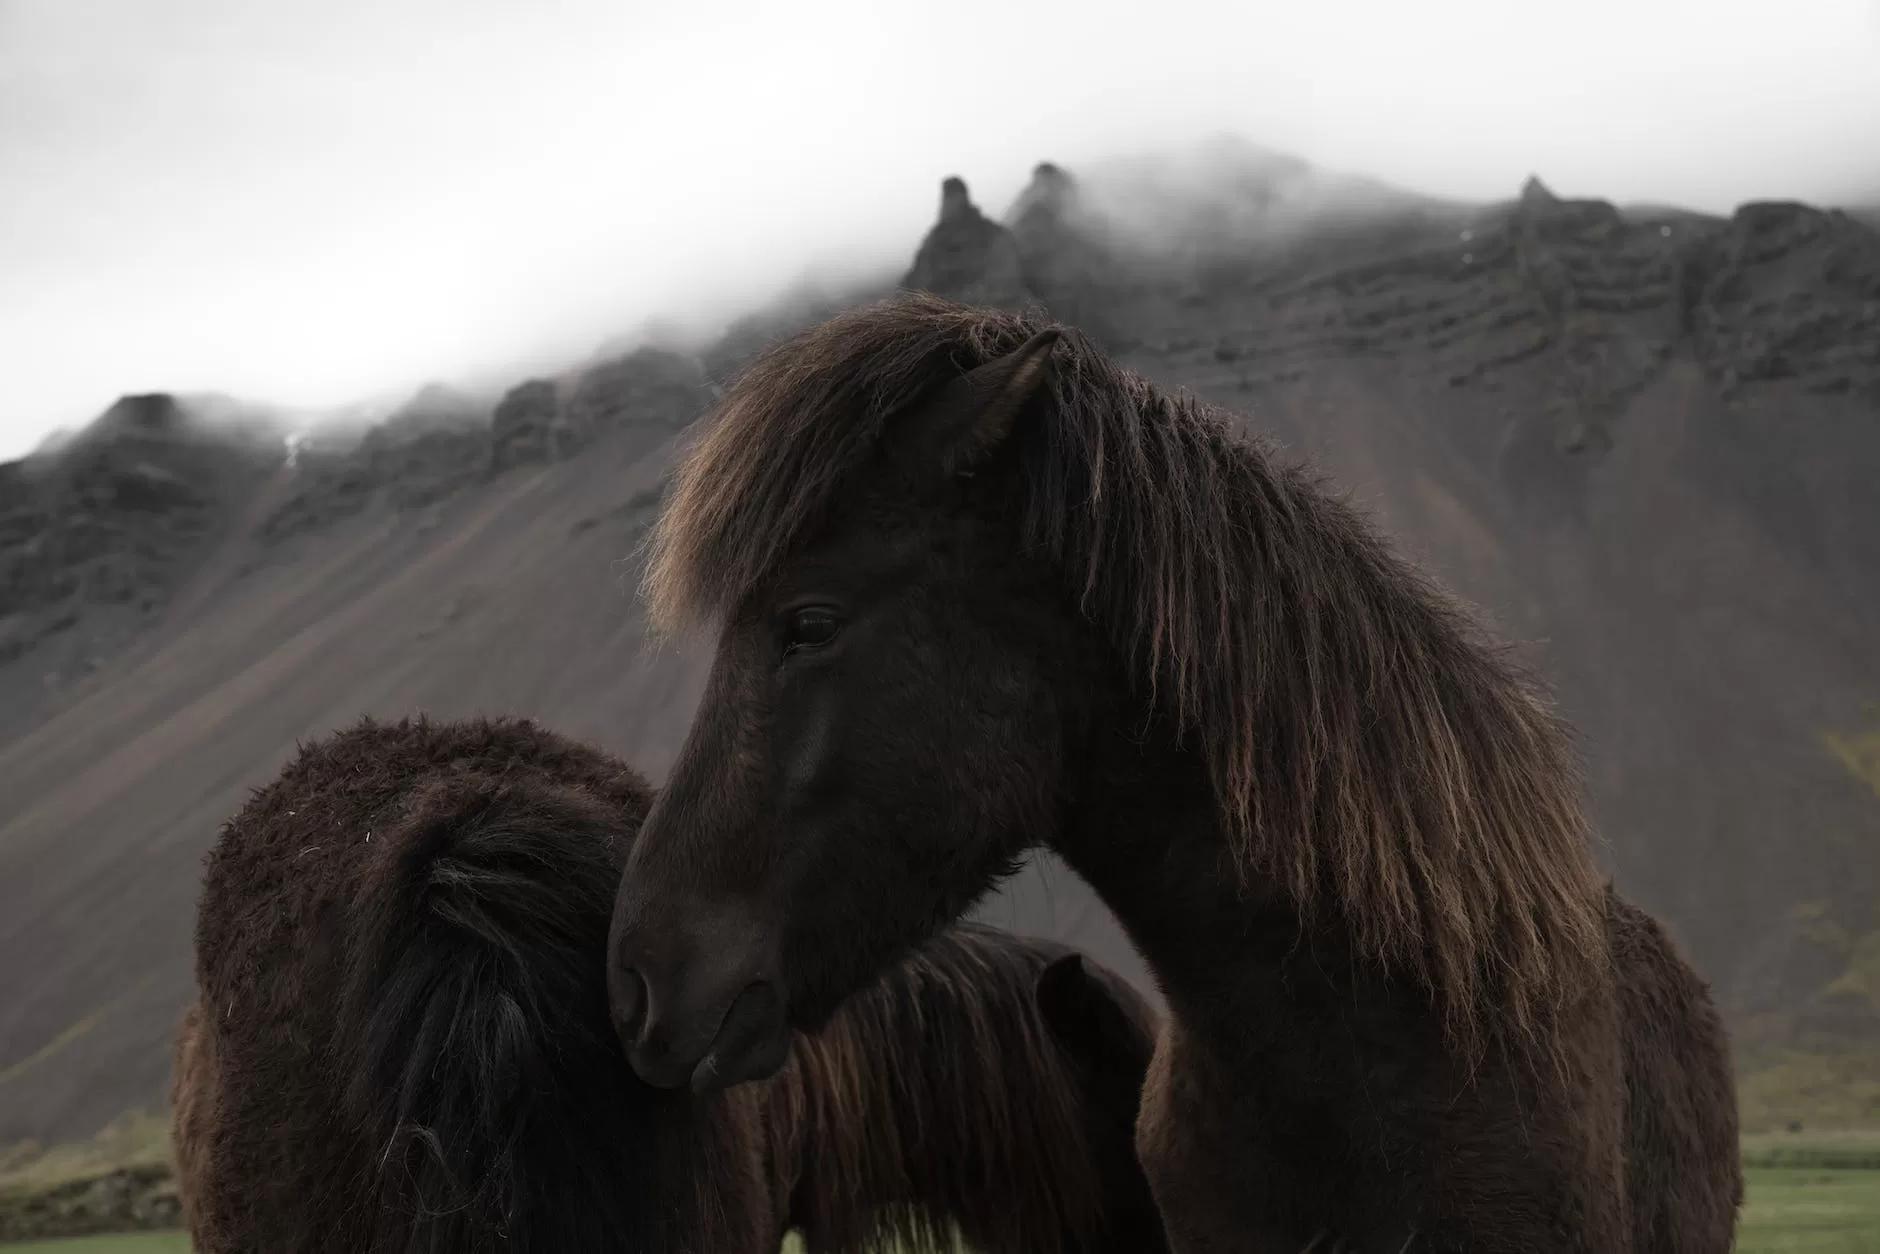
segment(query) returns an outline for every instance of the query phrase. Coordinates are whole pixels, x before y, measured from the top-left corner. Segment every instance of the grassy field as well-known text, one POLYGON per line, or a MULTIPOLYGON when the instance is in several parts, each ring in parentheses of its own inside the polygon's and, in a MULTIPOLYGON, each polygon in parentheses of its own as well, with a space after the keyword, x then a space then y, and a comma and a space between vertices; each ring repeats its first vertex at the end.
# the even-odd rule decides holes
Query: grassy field
MULTIPOLYGON (((1748 1167, 1748 1200, 1739 1228, 1737 1254, 1873 1254, 1880 1249, 1880 1167, 1841 1168, 1806 1165, 1757 1166, 1748 1167)), ((188 1245, 180 1234, 159 1232, 81 1238, 0 1247, 8 1254, 188 1254, 188 1245)), ((1762 1160, 1761 1147, 1745 1146, 1752 1161, 1762 1160)), ((1868 1138, 1864 1152, 1872 1153, 1880 1140, 1868 1138)), ((1801 1145, 1790 1145, 1785 1151, 1798 1158, 1801 1145)), ((1828 1146, 1832 1154, 1843 1154, 1848 1147, 1828 1146)))
MULTIPOLYGON (((64 1240, 0 1246, 8 1254, 190 1254, 188 1242, 181 1233, 154 1232, 74 1238, 64 1240)), ((783 1254, 801 1254, 801 1246, 793 1240, 785 1245, 783 1254)))
POLYGON ((1756 1167, 1748 1170, 1746 1207, 1739 1223, 1737 1254, 1873 1254, 1880 1249, 1880 1170, 1866 1169, 1839 1170, 1808 1167, 1756 1167))
MULTIPOLYGON (((1849 1129, 1801 1132, 1761 1132, 1746 1136, 1743 1145, 1748 1195, 1739 1227, 1737 1254, 1877 1254, 1880 1250, 1880 1132, 1849 1129)), ((167 1157, 165 1122, 150 1116, 132 1116, 85 1145, 29 1155, 0 1153, 0 1213, 10 1200, 69 1194, 72 1186, 94 1181, 104 1172, 145 1172, 167 1157)), ((149 1231, 1 1244, 3 1254, 188 1254, 188 1244, 178 1232, 149 1231)), ((142 1197, 163 1196, 168 1181, 146 1182, 142 1197)), ((789 1243, 784 1254, 800 1254, 800 1247, 789 1243)))
POLYGON ((180 1232, 156 1232, 116 1235, 104 1235, 0 1247, 10 1254, 190 1254, 189 1243, 180 1232))
MULTIPOLYGON (((125 1116, 86 1142, 45 1149, 29 1144, 0 1149, 0 1243, 175 1227, 178 1217, 166 1117, 143 1111, 125 1116)), ((114 1248, 109 1243, 66 1247, 79 1252, 114 1248)))

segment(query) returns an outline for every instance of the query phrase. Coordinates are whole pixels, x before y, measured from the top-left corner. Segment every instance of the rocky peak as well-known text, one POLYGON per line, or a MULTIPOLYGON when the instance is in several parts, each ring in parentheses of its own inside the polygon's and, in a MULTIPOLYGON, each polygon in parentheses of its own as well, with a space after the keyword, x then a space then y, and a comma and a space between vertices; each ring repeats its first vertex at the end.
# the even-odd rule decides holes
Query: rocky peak
POLYGON ((94 422, 93 431, 102 437, 121 433, 164 434, 176 432, 182 425, 183 411, 176 398, 169 393, 147 393, 121 396, 94 422))
POLYGON ((190 403, 164 392, 124 396, 62 446, 8 468, 0 495, 0 621, 8 624, 0 645, 0 663, 81 622, 93 610, 115 615, 113 630, 127 630, 143 614, 163 603, 208 545, 225 530, 231 515, 279 461, 280 441, 261 438, 262 423, 225 426, 229 413, 198 414, 190 403))
POLYGON ((1033 300, 1023 281, 1017 242, 1007 228, 985 216, 970 198, 965 182, 956 175, 943 180, 939 219, 922 242, 901 286, 911 290, 926 291, 967 303, 1007 308, 1021 308, 1033 300))
POLYGON ((490 467, 495 473, 515 465, 563 460, 612 432, 634 430, 665 433, 677 430, 697 416, 711 399, 701 362, 690 355, 656 347, 641 347, 580 372, 565 391, 550 380, 530 380, 510 390, 496 408, 491 436, 490 467))
POLYGON ((964 180, 956 176, 950 176, 943 180, 939 219, 943 224, 971 218, 979 212, 971 200, 964 180))
POLYGON ((1021 249, 1026 236, 1040 231, 1056 229, 1063 223, 1073 204, 1077 187, 1071 176, 1059 166, 1049 162, 1042 162, 1035 167, 1030 180, 1014 202, 1006 217, 1007 223, 1021 241, 1021 249))
POLYGON ((1519 202, 1522 206, 1538 209, 1543 209, 1559 204, 1559 199, 1544 183, 1537 175, 1530 175, 1523 183, 1519 196, 1519 202))
POLYGON ((1545 186, 1537 176, 1530 176, 1523 185, 1513 210, 1512 220, 1517 230, 1533 234, 1572 235, 1600 243, 1617 242, 1626 232, 1624 220, 1616 206, 1605 200, 1561 197, 1545 186))
POLYGON ((188 401, 164 392, 123 396, 94 421, 53 452, 43 455, 42 495, 56 512, 78 505, 109 510, 120 506, 141 511, 224 495, 231 480, 252 478, 279 451, 278 435, 258 419, 243 422, 237 410, 224 406, 206 414, 188 401))

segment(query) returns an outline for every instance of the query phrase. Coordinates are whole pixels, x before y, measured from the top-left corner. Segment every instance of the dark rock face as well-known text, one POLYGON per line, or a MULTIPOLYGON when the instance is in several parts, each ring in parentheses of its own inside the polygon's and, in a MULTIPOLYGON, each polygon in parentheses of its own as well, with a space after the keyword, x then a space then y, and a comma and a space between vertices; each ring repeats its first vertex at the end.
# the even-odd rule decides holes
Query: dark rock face
POLYGON ((521 464, 545 464, 570 458, 603 437, 622 431, 670 433, 696 418, 710 399, 700 362, 691 356, 656 348, 641 348, 581 373, 562 400, 562 390, 546 380, 531 380, 512 390, 497 408, 490 464, 497 471, 521 464))
POLYGON ((264 536, 275 541, 316 530, 381 503, 401 511, 440 504, 493 475, 521 465, 551 463, 569 458, 608 434, 628 430, 671 432, 688 421, 704 406, 708 395, 697 360, 665 350, 644 347, 584 371, 565 383, 536 379, 514 386, 487 415, 472 403, 437 389, 426 389, 413 403, 367 434, 356 446, 310 450, 302 456, 301 481, 288 501, 264 523, 264 536))
POLYGON ((87 649, 106 648, 163 603, 209 545, 231 525, 235 511, 278 456, 279 443, 252 433, 215 431, 197 425, 183 403, 166 394, 124 397, 91 427, 53 452, 0 468, 0 663, 10 662, 50 637, 79 625, 92 610, 112 611, 115 621, 87 649))
POLYGON ((560 413, 560 400, 556 384, 552 380, 532 379, 512 387, 497 405, 492 420, 491 469, 498 472, 517 465, 554 460, 553 437, 560 413))
POLYGON ((679 429, 697 417, 709 399, 700 363, 692 357, 661 349, 644 348, 591 369, 579 377, 567 402, 565 423, 555 456, 566 457, 614 431, 643 430, 665 433, 679 429))
POLYGON ((985 216, 971 201, 964 180, 951 176, 943 182, 939 221, 923 240, 901 286, 913 290, 922 290, 969 303, 1004 308, 1022 308, 1033 300, 1022 275, 1017 242, 1010 231, 985 216))
POLYGON ((412 509, 438 502, 477 482, 487 457, 489 417, 478 403, 437 385, 429 385, 383 422, 367 430, 355 445, 311 443, 296 454, 295 481, 284 502, 264 519, 260 536, 269 544, 314 531, 354 515, 381 500, 398 509, 412 509))
POLYGON ((1753 203, 1740 208, 1725 229, 1703 240, 1702 256, 1694 258, 1686 295, 1692 332, 1711 367, 1733 384, 1796 379, 1809 393, 1849 395, 1880 405, 1880 234, 1839 212, 1825 212, 1794 203, 1753 203))
POLYGON ((1111 313, 1139 289, 1136 261, 1109 242, 1102 222, 1082 203, 1076 181, 1058 166, 1045 161, 1034 168, 1032 178, 1007 215, 1024 288, 1065 321, 1111 343, 1122 339, 1111 313))
POLYGON ((131 615, 78 648, 87 659, 110 653, 151 612, 167 602, 207 546, 231 529, 251 499, 264 507, 254 537, 264 547, 299 539, 378 507, 400 512, 437 507, 510 467, 561 461, 617 431, 671 433, 698 415, 711 397, 699 360, 679 353, 644 347, 581 372, 561 384, 537 379, 517 386, 493 409, 443 385, 427 385, 391 415, 353 440, 317 435, 286 446, 279 424, 249 419, 225 400, 193 406, 165 394, 128 396, 56 450, 0 467, 0 665, 79 625, 93 609, 125 608, 131 615), (199 419, 197 408, 214 414, 213 426, 199 419))

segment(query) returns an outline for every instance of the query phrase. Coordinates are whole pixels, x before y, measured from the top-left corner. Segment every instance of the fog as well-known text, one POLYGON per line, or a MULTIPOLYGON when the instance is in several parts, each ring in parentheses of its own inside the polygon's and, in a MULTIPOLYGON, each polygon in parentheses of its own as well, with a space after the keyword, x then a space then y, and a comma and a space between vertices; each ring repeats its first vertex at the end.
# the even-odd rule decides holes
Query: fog
POLYGON ((438 380, 491 381, 666 321, 696 328, 758 303, 809 272, 834 280, 900 268, 934 215, 941 177, 962 174, 982 207, 1002 211, 1040 158, 1081 165, 1225 133, 1416 192, 1471 200, 1508 197, 1531 172, 1560 192, 1724 211, 1752 197, 1841 203, 1880 194, 1880 7, 1871 0, 1791 0, 1783 5, 1596 0, 1539 8, 1489 0, 1308 4, 959 0, 944 6, 844 0, 795 3, 437 0, 0 0, 0 456, 18 456, 56 427, 84 422, 122 391, 211 389, 296 406, 330 406, 438 380))

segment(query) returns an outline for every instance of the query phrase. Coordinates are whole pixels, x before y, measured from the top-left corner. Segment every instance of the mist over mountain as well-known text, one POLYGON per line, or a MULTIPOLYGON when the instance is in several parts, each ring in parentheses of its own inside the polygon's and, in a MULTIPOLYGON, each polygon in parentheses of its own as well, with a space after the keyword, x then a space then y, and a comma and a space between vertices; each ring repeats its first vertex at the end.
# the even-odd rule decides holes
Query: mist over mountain
MULTIPOLYGON (((1408 552, 1487 612, 1550 682, 1579 731, 1606 860, 1623 890, 1670 922, 1714 984, 1746 1053, 1774 1044, 1880 1041, 1880 917, 1880 490, 1880 239, 1872 215, 1764 201, 1722 217, 1558 197, 1538 180, 1486 206, 1418 198, 1240 145, 1192 156, 1071 169, 1042 163, 1012 204, 992 213, 951 177, 900 282, 987 304, 1042 305, 1148 376, 1223 404, 1352 491, 1408 552)), ((307 428, 275 410, 224 398, 129 396, 69 440, 0 468, 0 1140, 82 1136, 125 1109, 163 1101, 170 1029, 190 991, 189 945, 200 860, 224 818, 305 739, 369 714, 524 712, 664 772, 702 688, 708 643, 646 650, 630 557, 657 505, 682 432, 739 364, 776 336, 893 287, 885 282, 784 303, 701 343, 643 344, 487 395, 426 387, 380 423, 307 428)), ((1147 980, 1112 919, 1069 871, 1046 860, 984 907, 995 922, 1062 936, 1147 980)))

